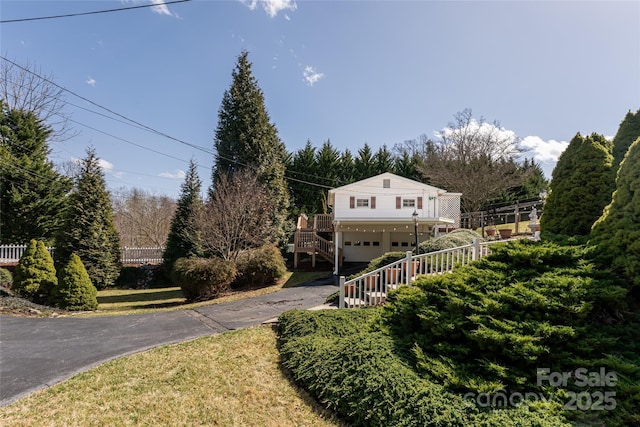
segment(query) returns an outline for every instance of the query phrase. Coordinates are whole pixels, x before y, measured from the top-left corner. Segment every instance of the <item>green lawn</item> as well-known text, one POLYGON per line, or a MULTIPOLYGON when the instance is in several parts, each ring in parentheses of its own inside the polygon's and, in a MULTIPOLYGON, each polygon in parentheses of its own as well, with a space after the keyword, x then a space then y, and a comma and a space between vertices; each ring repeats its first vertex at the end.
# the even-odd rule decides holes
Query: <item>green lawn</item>
POLYGON ((331 272, 322 271, 318 272, 288 272, 283 279, 276 284, 271 286, 257 289, 232 292, 213 300, 187 304, 179 287, 174 287, 147 289, 107 289, 98 291, 97 299, 99 304, 98 311, 80 314, 84 316, 107 315, 114 315, 155 312, 182 309, 188 309, 262 295, 274 292, 284 288, 293 287, 331 274, 331 272))
POLYGON ((111 361, 49 388, 32 394, 0 410, 0 425, 13 426, 120 426, 135 425, 194 426, 341 426, 342 424, 313 402, 305 392, 293 384, 280 368, 275 332, 268 326, 259 326, 159 348, 111 361))

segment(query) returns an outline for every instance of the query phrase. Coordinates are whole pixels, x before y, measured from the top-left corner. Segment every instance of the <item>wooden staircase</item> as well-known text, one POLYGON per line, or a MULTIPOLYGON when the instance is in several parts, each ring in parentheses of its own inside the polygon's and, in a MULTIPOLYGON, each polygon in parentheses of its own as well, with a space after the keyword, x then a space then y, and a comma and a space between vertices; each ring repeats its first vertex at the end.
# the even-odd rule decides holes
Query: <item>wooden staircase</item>
POLYGON ((333 215, 329 214, 318 214, 314 216, 314 220, 311 223, 305 214, 300 214, 297 223, 294 239, 294 268, 298 268, 299 256, 302 252, 311 255, 312 259, 312 267, 316 267, 316 254, 333 265, 335 262, 335 249, 333 241, 324 238, 321 234, 329 235, 333 235, 333 215))

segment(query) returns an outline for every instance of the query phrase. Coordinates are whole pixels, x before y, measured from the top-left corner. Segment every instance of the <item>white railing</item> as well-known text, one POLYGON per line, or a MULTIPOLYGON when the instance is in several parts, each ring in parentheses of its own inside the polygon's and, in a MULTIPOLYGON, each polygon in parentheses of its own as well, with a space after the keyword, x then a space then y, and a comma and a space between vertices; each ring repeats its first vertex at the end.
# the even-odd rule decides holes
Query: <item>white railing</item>
POLYGON ((481 243, 476 240, 472 244, 414 256, 411 251, 407 251, 405 258, 389 264, 355 278, 347 281, 344 276, 340 276, 340 291, 339 308, 363 307, 381 304, 385 302, 388 292, 396 289, 402 285, 410 285, 417 275, 441 274, 452 271, 455 266, 467 264, 471 261, 476 260, 489 254, 491 244, 503 242, 507 240, 486 242, 481 243))
MULTIPOLYGON (((153 264, 162 262, 162 256, 164 248, 160 247, 150 248, 136 248, 122 247, 120 251, 121 253, 121 262, 124 264, 148 263, 153 264)), ((0 245, 0 263, 9 264, 18 262, 26 249, 27 245, 0 245)), ((47 247, 48 251, 53 255, 54 247, 47 247)))

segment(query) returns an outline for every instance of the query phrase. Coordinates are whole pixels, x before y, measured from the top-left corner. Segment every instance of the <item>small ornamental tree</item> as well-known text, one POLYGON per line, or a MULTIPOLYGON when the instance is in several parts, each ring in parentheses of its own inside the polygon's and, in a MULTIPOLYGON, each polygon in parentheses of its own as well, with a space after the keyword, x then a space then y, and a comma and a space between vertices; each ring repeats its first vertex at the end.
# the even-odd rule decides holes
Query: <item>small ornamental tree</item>
POLYGON ((552 173, 552 179, 550 183, 550 193, 545 202, 544 211, 540 221, 542 233, 549 234, 571 236, 588 236, 593 224, 600 216, 604 207, 609 203, 614 186, 615 175, 612 169, 613 158, 612 151, 612 144, 601 135, 594 133, 584 138, 579 132, 571 141, 569 145, 559 158, 558 162, 552 173))
POLYGON ((640 137, 630 147, 620 166, 616 182, 616 189, 613 194, 611 203, 605 208, 603 214, 595 223, 592 230, 590 244, 597 247, 597 254, 605 265, 610 266, 625 278, 629 286, 636 289, 636 295, 640 295, 637 291, 640 287, 640 226, 640 173, 640 137))
POLYGON ((58 285, 55 289, 54 295, 54 299, 58 306, 67 310, 75 311, 96 310, 98 306, 97 297, 97 290, 91 282, 90 278, 79 256, 74 253, 70 257, 68 263, 60 270, 58 280, 58 285))
POLYGON ((12 288, 16 293, 37 303, 46 303, 52 291, 58 282, 53 260, 42 241, 37 241, 33 238, 28 245, 19 262, 16 268, 16 273, 12 288))

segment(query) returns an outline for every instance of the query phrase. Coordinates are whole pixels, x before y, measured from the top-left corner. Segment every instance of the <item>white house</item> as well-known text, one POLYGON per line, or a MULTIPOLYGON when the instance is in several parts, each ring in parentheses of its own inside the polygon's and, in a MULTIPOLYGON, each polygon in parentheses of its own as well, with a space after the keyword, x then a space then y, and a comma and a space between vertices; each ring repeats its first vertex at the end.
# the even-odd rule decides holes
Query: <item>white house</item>
MULTIPOLYGON (((312 247, 315 263, 315 252, 334 263, 336 275, 343 260, 347 262, 366 262, 387 252, 412 250, 415 245, 417 228, 419 242, 434 234, 438 234, 440 228, 458 228, 460 223, 460 193, 450 193, 444 190, 390 173, 383 174, 330 190, 328 194, 328 204, 332 209, 332 213, 327 215, 316 215, 313 227, 309 227, 306 221, 306 217, 299 219, 296 237, 296 252, 309 252, 312 247)), ((293 262, 297 263, 296 255, 293 262)))

